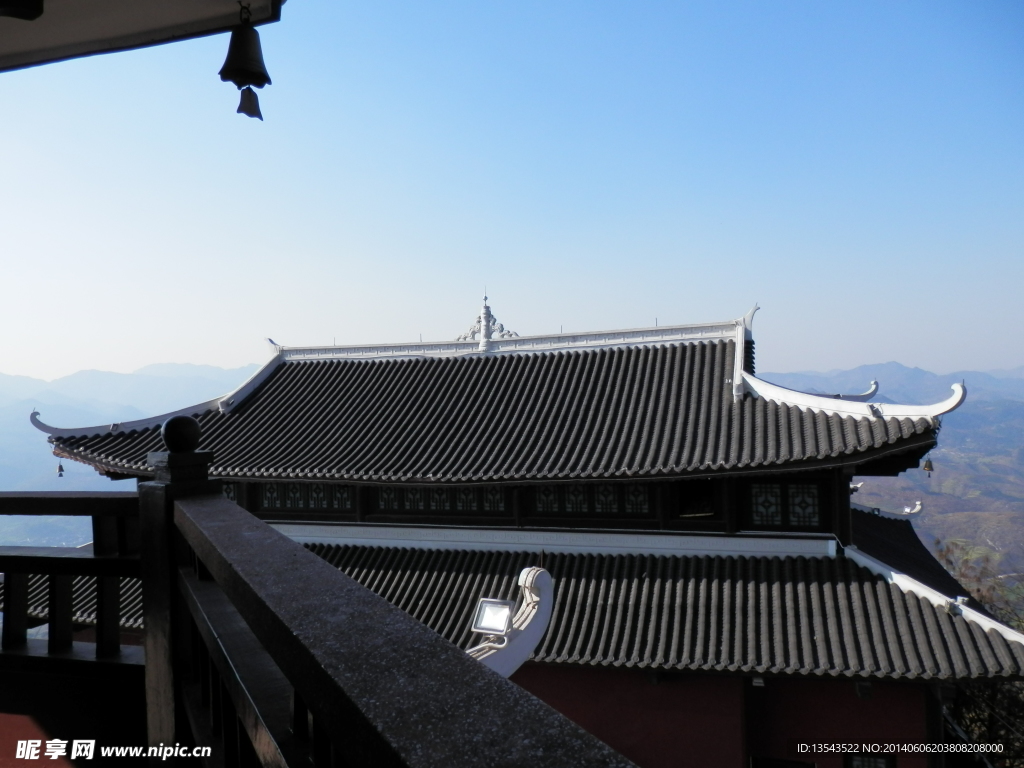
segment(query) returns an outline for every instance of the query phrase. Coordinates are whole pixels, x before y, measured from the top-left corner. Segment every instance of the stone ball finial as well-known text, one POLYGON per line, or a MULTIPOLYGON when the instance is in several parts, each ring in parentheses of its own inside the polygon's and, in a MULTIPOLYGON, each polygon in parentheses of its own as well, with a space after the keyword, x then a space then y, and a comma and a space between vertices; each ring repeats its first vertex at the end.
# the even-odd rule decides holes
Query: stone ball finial
POLYGON ((201 434, 201 428, 197 420, 191 416, 179 415, 169 419, 161 426, 161 435, 168 451, 172 453, 185 453, 194 452, 198 447, 201 434))

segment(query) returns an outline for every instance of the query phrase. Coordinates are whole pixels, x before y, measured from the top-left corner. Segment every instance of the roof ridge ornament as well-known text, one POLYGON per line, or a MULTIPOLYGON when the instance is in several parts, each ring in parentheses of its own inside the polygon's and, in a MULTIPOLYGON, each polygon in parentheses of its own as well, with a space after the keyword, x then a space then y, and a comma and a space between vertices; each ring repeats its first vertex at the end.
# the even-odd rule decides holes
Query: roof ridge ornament
POLYGON ((752 324, 755 313, 760 309, 759 305, 755 301, 755 305, 742 317, 742 321, 746 337, 748 339, 752 338, 752 324))
POLYGON ((491 312, 490 308, 487 303, 488 296, 484 294, 482 309, 475 322, 466 333, 460 335, 454 340, 459 342, 476 340, 479 333, 479 352, 489 352, 491 338, 507 339, 520 337, 518 333, 506 329, 491 312))
POLYGON ((872 380, 867 391, 859 394, 840 394, 828 395, 833 399, 850 401, 855 402, 866 402, 872 398, 878 391, 879 385, 877 380, 872 380))

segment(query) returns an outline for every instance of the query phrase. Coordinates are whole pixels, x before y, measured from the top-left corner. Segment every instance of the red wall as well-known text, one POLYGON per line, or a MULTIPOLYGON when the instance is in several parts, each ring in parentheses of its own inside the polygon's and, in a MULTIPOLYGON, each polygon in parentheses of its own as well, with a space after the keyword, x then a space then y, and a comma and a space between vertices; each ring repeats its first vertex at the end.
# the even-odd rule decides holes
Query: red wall
MULTIPOLYGON (((796 742, 928 742, 926 724, 926 690, 922 684, 872 682, 869 699, 858 697, 853 679, 765 678, 765 687, 754 687, 749 677, 720 674, 670 676, 656 681, 649 673, 635 669, 527 664, 515 673, 511 679, 644 768, 749 768, 749 757, 801 760, 821 768, 843 768, 842 756, 802 755, 795 751, 796 742)), ((901 755, 897 768, 926 768, 927 758, 901 755)))
POLYGON ((512 676, 512 680, 607 743, 643 768, 747 768, 743 739, 743 678, 723 676, 685 676, 661 681, 656 685, 644 671, 615 668, 526 664, 512 676))

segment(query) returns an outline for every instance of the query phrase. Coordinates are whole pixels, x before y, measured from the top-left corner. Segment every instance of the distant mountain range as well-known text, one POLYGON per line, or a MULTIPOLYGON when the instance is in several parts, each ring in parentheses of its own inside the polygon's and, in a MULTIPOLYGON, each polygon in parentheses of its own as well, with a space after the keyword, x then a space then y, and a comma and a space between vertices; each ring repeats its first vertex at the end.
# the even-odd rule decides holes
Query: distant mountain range
POLYGON ((854 394, 866 391, 871 381, 879 381, 880 389, 875 401, 921 404, 939 401, 950 396, 950 385, 965 382, 968 392, 968 402, 999 400, 1024 401, 1024 367, 1008 370, 983 372, 963 371, 940 375, 917 368, 910 368, 894 362, 821 373, 809 372, 787 373, 757 373, 760 377, 785 387, 824 394, 854 394))
MULTIPOLYGON (((876 400, 917 404, 941 401, 949 396, 951 383, 966 382, 968 400, 956 411, 944 417, 938 448, 931 454, 936 469, 930 479, 922 470, 911 470, 896 478, 868 478, 853 500, 868 506, 897 509, 921 499, 926 510, 916 523, 920 536, 930 545, 935 538, 963 538, 1004 553, 1007 567, 1024 571, 1024 368, 989 372, 966 371, 940 375, 894 362, 826 372, 758 373, 764 379, 792 389, 830 394, 864 392, 873 379, 881 384, 876 400)), ((57 461, 43 435, 29 424, 28 413, 38 409, 44 422, 57 426, 76 427, 127 421, 157 415, 212 399, 237 388, 259 368, 255 365, 228 370, 211 366, 165 364, 148 366, 130 374, 85 370, 51 382, 0 373, 0 490, 127 490, 135 485, 130 481, 112 482, 79 463, 64 462, 64 478, 57 478, 57 461)), ((87 520, 0 520, 0 544, 33 542, 70 545, 89 540, 87 520)))
MULTIPOLYGON (((228 370, 211 366, 180 364, 150 365, 130 374, 91 370, 78 372, 50 382, 28 377, 0 374, 0 491, 55 490, 134 490, 135 483, 131 481, 114 482, 97 474, 93 469, 75 462, 63 461, 64 477, 57 477, 58 460, 53 456, 45 435, 30 425, 29 414, 37 409, 43 421, 54 426, 74 427, 98 425, 149 417, 212 399, 235 389, 258 369, 257 364, 228 370)), ((69 518, 0 518, 0 544, 23 544, 31 541, 53 546, 73 546, 90 540, 89 520, 69 518)))
POLYGON ((763 378, 786 387, 831 394, 864 392, 872 379, 879 382, 878 400, 916 404, 940 401, 950 395, 949 385, 963 381, 969 391, 965 404, 943 418, 938 448, 930 454, 935 468, 931 477, 921 470, 910 470, 895 478, 868 478, 854 499, 858 504, 895 510, 921 499, 926 511, 914 522, 920 536, 930 547, 936 539, 963 539, 1003 554, 1005 571, 1024 572, 1024 368, 987 372, 965 371, 942 375, 891 363, 823 373, 759 373, 763 378))

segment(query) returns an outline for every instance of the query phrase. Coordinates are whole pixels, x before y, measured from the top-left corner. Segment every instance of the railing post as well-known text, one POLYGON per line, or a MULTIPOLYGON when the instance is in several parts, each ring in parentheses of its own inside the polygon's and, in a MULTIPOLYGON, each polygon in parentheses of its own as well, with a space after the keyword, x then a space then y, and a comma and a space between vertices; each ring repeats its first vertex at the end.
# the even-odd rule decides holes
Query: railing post
POLYGON ((2 641, 2 650, 10 650, 23 648, 26 644, 29 574, 7 572, 5 576, 4 585, 3 618, 2 641))
POLYGON ((72 625, 73 597, 73 576, 61 574, 50 574, 48 586, 48 614, 49 620, 48 643, 48 653, 53 654, 69 651, 73 645, 72 625))
MULTIPOLYGON (((96 601, 97 609, 96 632, 96 658, 116 657, 120 652, 120 576, 98 576, 96 580, 96 601)), ((119 553, 118 538, 118 519, 114 517, 93 516, 93 554, 98 557, 116 557, 119 553)))
POLYGON ((139 483, 141 569, 145 628, 147 728, 149 745, 174 744, 183 728, 175 721, 179 710, 174 665, 189 638, 176 623, 180 608, 177 593, 177 558, 174 544, 173 503, 177 499, 193 496, 213 495, 221 492, 221 482, 208 480, 208 469, 214 455, 209 452, 197 452, 200 434, 199 423, 186 415, 168 419, 161 432, 168 451, 150 453, 146 461, 156 469, 155 481, 139 483))

